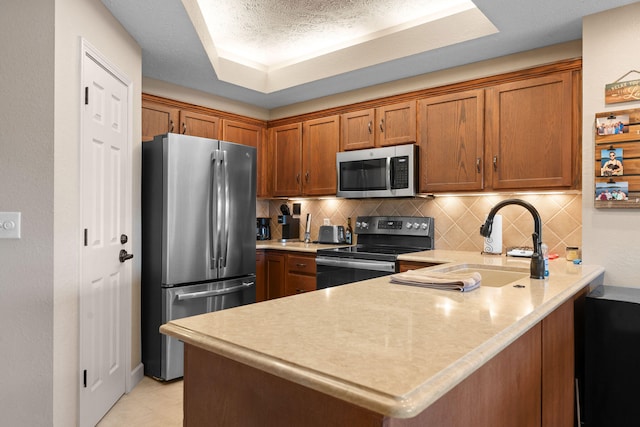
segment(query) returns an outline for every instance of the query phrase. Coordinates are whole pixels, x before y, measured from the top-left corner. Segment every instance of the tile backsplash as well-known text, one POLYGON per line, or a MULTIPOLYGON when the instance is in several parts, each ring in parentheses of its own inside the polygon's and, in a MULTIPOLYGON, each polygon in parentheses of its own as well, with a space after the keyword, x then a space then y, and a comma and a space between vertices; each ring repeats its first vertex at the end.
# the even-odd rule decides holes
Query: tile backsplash
MULTIPOLYGON (((319 228, 327 217, 333 225, 346 225, 348 216, 354 221, 357 216, 388 216, 392 215, 413 216, 430 216, 435 218, 435 248, 468 251, 483 251, 483 239, 478 232, 489 211, 497 202, 514 196, 495 195, 481 196, 438 196, 434 198, 390 199, 341 199, 295 200, 301 204, 300 236, 303 238, 306 214, 311 212, 311 240, 317 240, 319 228)), ((515 196, 531 203, 541 215, 543 227, 542 236, 544 241, 549 247, 550 252, 564 256, 566 246, 581 246, 582 220, 582 196, 574 194, 539 194, 515 196)), ((503 251, 512 246, 531 246, 531 235, 533 231, 533 220, 530 213, 521 206, 508 205, 497 212, 502 215, 503 235, 503 251)), ((257 200, 256 217, 271 217, 271 238, 276 240, 281 238, 281 229, 277 222, 281 204, 286 203, 292 208, 293 201, 277 200, 257 200)))

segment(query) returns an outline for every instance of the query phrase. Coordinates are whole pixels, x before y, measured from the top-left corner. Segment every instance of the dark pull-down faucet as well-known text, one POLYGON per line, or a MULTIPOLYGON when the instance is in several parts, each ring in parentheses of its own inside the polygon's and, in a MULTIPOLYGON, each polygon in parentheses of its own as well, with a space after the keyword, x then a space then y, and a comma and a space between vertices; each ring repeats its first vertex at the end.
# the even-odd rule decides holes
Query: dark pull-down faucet
POLYGON ((533 253, 531 258, 530 273, 530 277, 534 279, 545 279, 545 273, 544 259, 541 246, 542 242, 541 231, 542 233, 542 223, 541 218, 537 210, 529 203, 519 199, 506 199, 496 204, 489 213, 485 222, 480 229, 480 234, 485 237, 489 237, 491 234, 493 221, 496 214, 502 207, 513 204, 523 206, 530 212, 533 217, 534 223, 534 233, 532 234, 533 246, 533 253))

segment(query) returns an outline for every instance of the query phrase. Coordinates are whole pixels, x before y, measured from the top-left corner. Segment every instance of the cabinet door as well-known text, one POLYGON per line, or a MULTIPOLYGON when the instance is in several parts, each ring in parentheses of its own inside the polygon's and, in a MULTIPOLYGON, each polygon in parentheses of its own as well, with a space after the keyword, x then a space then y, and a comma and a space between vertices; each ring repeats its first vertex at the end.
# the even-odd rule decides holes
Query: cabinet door
POLYGON ((218 117, 186 110, 180 110, 180 133, 195 136, 214 139, 220 139, 219 128, 219 121, 218 117))
POLYGON ((483 183, 484 113, 484 90, 474 90, 420 100, 418 104, 418 123, 419 129, 418 142, 420 149, 420 180, 419 191, 423 193, 465 190, 482 190, 483 183))
POLYGON ((266 299, 273 299, 285 296, 285 266, 286 268, 285 259, 286 257, 284 253, 279 253, 271 251, 266 253, 266 299))
POLYGON ((373 148, 375 145, 375 133, 373 128, 375 116, 375 109, 367 109, 369 110, 358 111, 347 113, 341 115, 341 131, 340 150, 344 151, 368 148, 373 148))
POLYGON ((486 132, 488 155, 485 164, 490 174, 493 189, 521 189, 570 187, 572 179, 572 89, 570 72, 563 73, 495 86, 487 90, 486 132))
POLYGON ((267 147, 263 136, 265 129, 257 125, 229 120, 222 120, 222 140, 237 143, 254 147, 257 149, 257 197, 268 197, 268 183, 269 179, 268 174, 268 158, 267 147))
POLYGON ((402 103, 381 107, 376 109, 376 129, 377 137, 376 146, 385 146, 416 143, 416 101, 410 101, 402 103))
POLYGON ((261 250, 257 250, 256 253, 256 302, 260 302, 267 299, 267 281, 266 258, 265 251, 261 250))
POLYGON ((273 154, 273 196, 296 196, 301 194, 301 183, 302 179, 301 175, 302 165, 302 123, 294 123, 294 124, 279 126, 270 129, 270 143, 273 154))
POLYGON ((337 183, 336 162, 336 153, 338 152, 340 131, 339 127, 340 117, 337 115, 304 122, 303 127, 303 160, 302 164, 303 178, 303 195, 335 195, 337 183))
POLYGON ((171 132, 178 132, 179 114, 180 109, 143 101, 142 106, 142 141, 151 141, 155 136, 171 132))

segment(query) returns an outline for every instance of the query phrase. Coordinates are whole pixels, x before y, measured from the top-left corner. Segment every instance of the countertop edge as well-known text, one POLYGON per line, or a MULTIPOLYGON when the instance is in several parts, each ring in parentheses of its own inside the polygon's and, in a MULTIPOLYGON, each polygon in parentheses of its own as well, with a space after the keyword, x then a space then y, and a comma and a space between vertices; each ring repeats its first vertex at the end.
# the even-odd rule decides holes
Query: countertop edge
POLYGON ((282 242, 276 240, 272 241, 256 241, 256 250, 267 250, 286 251, 307 253, 311 253, 315 254, 319 249, 328 249, 340 247, 349 246, 344 244, 320 243, 304 243, 303 241, 293 242, 282 242))
POLYGON ((598 267, 584 276, 529 314, 506 328, 447 367, 428 379, 412 392, 399 398, 355 385, 349 382, 289 363, 222 340, 198 334, 172 323, 168 323, 160 327, 160 332, 177 338, 187 343, 296 383, 385 415, 398 418, 410 418, 420 413, 478 369, 534 326, 558 307, 578 293, 604 272, 604 268, 598 267))
POLYGON ((412 393, 406 396, 405 402, 411 402, 411 409, 400 413, 389 413, 390 416, 401 418, 410 418, 417 415, 428 407, 481 367, 487 362, 523 335, 561 305, 577 294, 599 276, 604 273, 604 267, 599 267, 590 274, 583 277, 575 283, 542 305, 538 309, 516 322, 459 359, 456 363, 444 369, 412 393))

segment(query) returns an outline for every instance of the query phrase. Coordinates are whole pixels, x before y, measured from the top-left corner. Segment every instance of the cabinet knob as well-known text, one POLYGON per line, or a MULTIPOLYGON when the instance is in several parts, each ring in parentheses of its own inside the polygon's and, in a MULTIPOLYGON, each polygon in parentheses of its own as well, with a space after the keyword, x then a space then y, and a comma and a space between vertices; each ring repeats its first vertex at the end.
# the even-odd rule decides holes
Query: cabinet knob
POLYGON ((476 160, 476 168, 478 173, 482 172, 481 171, 481 158, 478 157, 476 160))
POLYGON ((172 133, 173 133, 174 128, 174 124, 173 120, 170 120, 170 127, 169 132, 172 133))
POLYGON ((370 120, 368 123, 368 131, 370 135, 372 132, 372 123, 370 120))
POLYGON ((493 158, 493 165, 494 171, 497 171, 498 158, 499 157, 495 156, 493 158))
POLYGON ((380 132, 384 132, 384 126, 383 128, 384 121, 385 120, 381 119, 379 124, 380 132))
POLYGON ((184 122, 182 123, 183 131, 182 129, 182 134, 186 134, 187 130, 186 123, 184 122))
POLYGON ((305 176, 305 180, 308 184, 309 182, 310 176, 310 172, 308 171, 307 170, 305 176))
POLYGON ((300 183, 300 173, 297 173, 296 176, 296 182, 299 183, 300 183))

